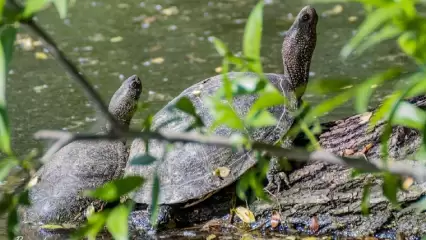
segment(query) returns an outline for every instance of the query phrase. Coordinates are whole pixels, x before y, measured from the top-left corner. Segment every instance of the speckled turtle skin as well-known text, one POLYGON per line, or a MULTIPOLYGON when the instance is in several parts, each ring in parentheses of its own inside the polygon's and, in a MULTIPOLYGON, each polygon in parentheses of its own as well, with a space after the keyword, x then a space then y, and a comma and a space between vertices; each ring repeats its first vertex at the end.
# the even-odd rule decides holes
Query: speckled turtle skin
MULTIPOLYGON (((52 157, 46 164, 42 166, 36 174, 37 182, 30 190, 30 198, 32 205, 27 208, 22 210, 24 221, 35 223, 78 223, 85 219, 84 212, 91 203, 96 209, 105 203, 86 197, 82 197, 81 191, 87 189, 94 189, 120 176, 127 160, 128 152, 124 141, 116 140, 91 140, 89 141, 75 141, 65 146, 55 153, 52 157)), ((122 83, 121 87, 116 91, 111 100, 109 106, 109 110, 116 119, 127 128, 136 109, 137 104, 142 88, 141 80, 137 76, 133 75, 122 83)), ((109 126, 104 126, 100 132, 104 132, 109 129, 109 126)))
MULTIPOLYGON (((145 153, 144 141, 137 139, 132 142, 128 163, 125 170, 125 175, 134 175, 146 177, 147 182, 131 196, 136 203, 150 204, 153 174, 157 167, 160 181, 160 191, 159 204, 177 204, 189 202, 204 198, 217 191, 231 184, 247 170, 255 165, 256 161, 252 152, 234 151, 228 148, 195 144, 175 145, 163 161, 157 161, 153 164, 147 166, 135 165, 130 165, 130 160, 134 157, 145 153), (213 171, 219 167, 228 167, 231 171, 230 175, 223 178, 213 175, 213 171)), ((278 106, 268 109, 279 122, 276 126, 262 128, 254 130, 250 134, 253 140, 269 143, 273 143, 288 131, 294 120, 293 112, 297 109, 307 84, 311 59, 316 45, 316 28, 318 17, 314 8, 307 6, 301 10, 293 24, 286 34, 284 39, 282 52, 284 65, 284 74, 265 74, 270 83, 287 97, 290 103, 288 107, 278 106)), ((161 127, 160 132, 181 132, 193 122, 193 118, 178 110, 167 110, 184 96, 189 98, 207 127, 211 126, 213 119, 203 99, 214 94, 222 85, 222 75, 217 75, 189 87, 157 113, 153 119, 152 130, 178 115, 181 119, 165 125, 161 127)), ((257 95, 243 95, 234 98, 233 108, 240 117, 244 117, 258 97, 257 95)), ((158 159, 162 157, 166 144, 160 141, 150 140, 149 145, 149 153, 158 159)), ((224 137, 228 137, 237 132, 226 127, 219 127, 212 134, 224 137)), ((231 81, 237 77, 255 77, 254 73, 239 73, 234 72, 227 74, 231 81)))

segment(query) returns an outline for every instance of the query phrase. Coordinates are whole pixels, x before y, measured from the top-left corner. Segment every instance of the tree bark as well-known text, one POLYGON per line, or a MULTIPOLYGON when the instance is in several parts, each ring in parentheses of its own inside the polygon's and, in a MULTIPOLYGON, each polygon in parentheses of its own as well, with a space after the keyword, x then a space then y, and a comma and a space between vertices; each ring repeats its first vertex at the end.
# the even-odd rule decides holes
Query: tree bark
MULTIPOLYGON (((333 234, 344 236, 358 236, 374 235, 378 237, 390 237, 400 233, 409 236, 419 236, 426 235, 426 213, 416 213, 410 205, 426 195, 426 183, 415 183, 406 191, 400 191, 397 196, 402 209, 398 210, 384 197, 382 189, 382 178, 368 174, 361 175, 355 178, 351 177, 352 170, 344 167, 319 162, 309 164, 293 172, 289 176, 290 188, 279 193, 272 197, 273 203, 268 203, 257 201, 252 206, 256 215, 267 222, 270 218, 271 212, 275 210, 281 212, 281 219, 285 219, 287 227, 294 228, 306 233, 333 234), (371 182, 370 207, 370 215, 364 217, 361 213, 361 203, 364 186, 367 182, 371 182), (314 216, 318 218, 319 230, 312 232, 309 227, 314 216)), ((364 155, 367 161, 380 161, 380 137, 384 130, 385 122, 380 122, 372 131, 368 131, 368 120, 374 111, 349 117, 345 119, 323 124, 324 130, 319 137, 321 147, 337 155, 364 155)), ((418 149, 422 141, 420 132, 400 126, 393 127, 388 150, 389 158, 397 161, 402 160, 410 164, 419 164, 418 162, 403 160, 418 149)), ((426 95, 406 100, 421 108, 426 109, 426 95)))

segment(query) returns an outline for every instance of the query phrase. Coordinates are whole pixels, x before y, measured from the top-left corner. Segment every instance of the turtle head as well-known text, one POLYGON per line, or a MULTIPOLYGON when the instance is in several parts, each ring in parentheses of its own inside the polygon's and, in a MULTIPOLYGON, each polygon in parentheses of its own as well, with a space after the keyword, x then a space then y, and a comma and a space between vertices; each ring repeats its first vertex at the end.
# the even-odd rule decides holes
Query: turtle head
MULTIPOLYGON (((137 103, 139 99, 142 89, 142 84, 140 80, 135 74, 124 81, 118 90, 114 94, 110 101, 109 108, 110 113, 125 127, 128 127, 131 120, 137 108, 137 103)), ((108 124, 107 129, 110 128, 108 124)))
POLYGON ((282 53, 284 65, 284 73, 289 81, 292 91, 296 91, 297 97, 300 98, 304 93, 309 76, 309 70, 311 61, 316 44, 316 28, 318 20, 318 16, 315 9, 310 6, 305 6, 299 13, 296 18, 290 29, 286 32, 283 44, 282 53))

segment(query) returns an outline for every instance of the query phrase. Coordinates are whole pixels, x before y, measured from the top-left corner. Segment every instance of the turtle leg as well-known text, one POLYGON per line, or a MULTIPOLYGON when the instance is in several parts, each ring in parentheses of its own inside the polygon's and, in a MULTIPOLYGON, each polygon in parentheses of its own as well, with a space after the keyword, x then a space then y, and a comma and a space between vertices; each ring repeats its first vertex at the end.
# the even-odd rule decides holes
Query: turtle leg
POLYGON ((130 215, 130 225, 132 228, 141 230, 145 232, 155 231, 158 229, 162 229, 170 227, 173 227, 174 222, 173 218, 174 208, 168 205, 160 205, 158 207, 157 226, 155 227, 151 224, 150 220, 151 216, 151 206, 149 206, 143 210, 134 210, 130 215))
POLYGON ((269 172, 268 170, 267 177, 268 183, 266 187, 265 188, 268 192, 275 193, 279 192, 282 190, 283 184, 286 188, 290 188, 290 182, 289 182, 287 174, 281 165, 279 159, 276 157, 272 157, 270 161, 269 172))

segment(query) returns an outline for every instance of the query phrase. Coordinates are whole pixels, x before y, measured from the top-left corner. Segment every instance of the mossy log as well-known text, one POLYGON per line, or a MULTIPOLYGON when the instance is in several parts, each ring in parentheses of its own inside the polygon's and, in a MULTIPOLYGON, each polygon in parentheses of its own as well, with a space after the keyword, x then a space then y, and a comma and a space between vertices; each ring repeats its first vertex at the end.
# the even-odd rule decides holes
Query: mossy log
MULTIPOLYGON (((268 203, 257 201, 252 206, 257 216, 266 221, 270 218, 272 210, 279 211, 287 226, 307 233, 328 234, 356 237, 370 235, 387 238, 401 234, 408 236, 421 236, 426 235, 426 213, 416 213, 411 204, 423 198, 426 194, 426 182, 413 184, 407 191, 400 191, 397 196, 402 209, 397 210, 383 195, 381 178, 368 174, 361 175, 355 178, 352 177, 352 170, 345 167, 318 162, 309 164, 289 174, 290 188, 275 195, 273 203, 268 203), (361 214, 361 204, 364 186, 367 182, 371 182, 370 207, 370 213, 367 217, 361 214), (310 230, 311 221, 315 216, 318 221, 319 229, 310 230)), ((371 111, 333 122, 323 124, 324 130, 319 136, 319 141, 322 148, 340 156, 356 155, 365 156, 366 161, 380 161, 380 137, 384 130, 385 122, 381 122, 370 131, 368 131, 368 120, 375 111, 371 111)), ((419 147, 422 141, 420 132, 400 126, 394 126, 389 141, 388 155, 390 159, 397 161, 404 161, 408 164, 418 164, 420 163, 404 159, 414 153, 419 147)), ((426 109, 426 95, 406 100, 421 108, 426 109)))

